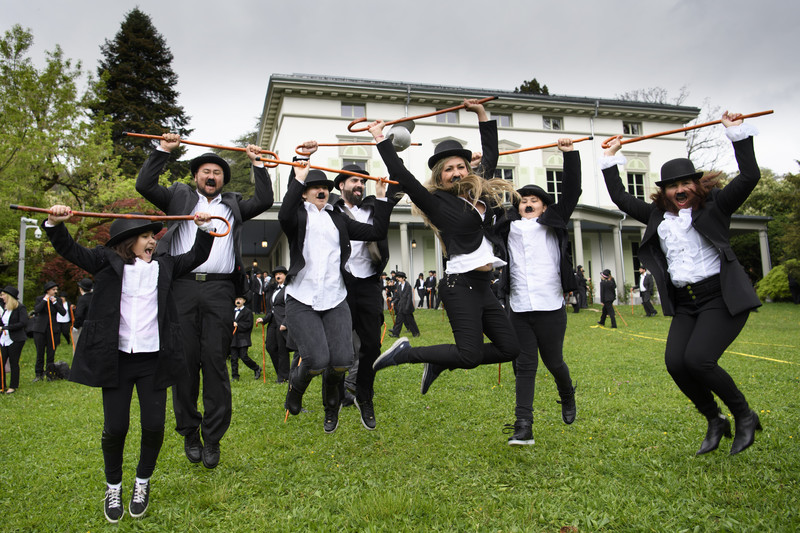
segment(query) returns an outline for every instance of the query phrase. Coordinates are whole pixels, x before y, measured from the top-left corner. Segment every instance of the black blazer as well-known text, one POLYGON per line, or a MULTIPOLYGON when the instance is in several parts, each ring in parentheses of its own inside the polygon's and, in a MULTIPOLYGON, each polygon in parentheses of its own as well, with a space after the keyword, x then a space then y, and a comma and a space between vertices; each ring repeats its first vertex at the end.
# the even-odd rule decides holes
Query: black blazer
MULTIPOLYGON (((290 284, 292 280, 305 265, 305 261, 302 254, 306 233, 306 224, 308 216, 303 203, 302 194, 304 187, 294 176, 294 172, 291 172, 287 189, 278 216, 281 228, 286 235, 290 245, 290 266, 286 278, 285 285, 290 284)), ((344 279, 346 272, 344 268, 350 255, 351 249, 350 240, 377 241, 386 239, 390 216, 393 204, 387 201, 377 201, 375 205, 373 224, 365 224, 354 220, 337 209, 325 210, 331 218, 339 233, 340 249, 340 272, 344 279)))
MULTIPOLYGON (((183 183, 175 183, 168 188, 159 185, 158 178, 169 159, 169 153, 158 150, 154 150, 141 169, 136 182, 136 190, 147 200, 168 215, 186 215, 192 213, 197 203, 198 198, 196 188, 183 183)), ((265 168, 253 167, 255 178, 255 192, 252 198, 244 200, 240 192, 222 192, 222 201, 231 211, 234 218, 231 229, 235 255, 235 273, 239 278, 235 280, 237 294, 244 294, 248 288, 241 255, 241 234, 243 223, 265 211, 273 205, 274 199, 271 181, 265 168)), ((168 231, 159 241, 155 255, 169 254, 171 241, 179 224, 185 221, 168 223, 168 231)))
POLYGON ((279 289, 277 284, 272 283, 268 288, 265 294, 266 304, 266 311, 263 320, 264 324, 273 324, 279 327, 285 323, 285 285, 279 289), (278 292, 273 303, 273 296, 278 292))
MULTIPOLYGON (((582 193, 581 182, 581 168, 579 152, 573 150, 564 153, 563 178, 563 195, 559 202, 549 205, 544 213, 539 217, 538 222, 554 230, 559 244, 560 260, 560 278, 563 292, 571 292, 577 289, 577 284, 572 264, 571 246, 568 232, 567 225, 582 193)), ((507 258, 507 245, 511 222, 522 219, 517 209, 508 209, 498 220, 494 228, 499 236, 504 248, 504 253, 507 258)), ((503 290, 508 294, 510 281, 510 268, 504 268, 498 290, 503 290)))
MULTIPOLYGON (((721 291, 728 311, 733 315, 758 307, 761 303, 747 275, 731 247, 729 233, 731 216, 747 198, 760 180, 760 172, 754 153, 752 137, 732 143, 740 173, 722 189, 712 189, 703 207, 692 210, 692 226, 719 251, 721 291)), ((623 211, 646 226, 639 250, 639 259, 653 275, 660 294, 663 313, 667 316, 674 316, 675 298, 675 288, 668 276, 666 258, 661 248, 657 230, 665 213, 653 203, 648 203, 634 197, 625 191, 616 165, 603 171, 607 188, 612 200, 623 211)))
POLYGON ((617 296, 616 291, 616 284, 615 279, 611 278, 607 280, 601 278, 600 287, 600 296, 601 302, 606 303, 613 303, 617 296))
MULTIPOLYGON (((399 192, 399 186, 390 184, 387 190, 386 201, 379 200, 373 195, 367 196, 362 202, 361 207, 371 207, 373 211, 373 220, 376 212, 375 207, 376 203, 383 203, 388 202, 391 210, 398 201, 394 193, 399 192)), ((389 251, 388 236, 386 238, 376 241, 380 255, 380 259, 372 263, 376 271, 376 275, 380 275, 384 270, 389 260, 389 251)), ((343 211, 346 207, 343 198, 333 199, 332 203, 338 210, 343 211)))
POLYGON ((82 327, 87 315, 89 307, 91 303, 93 295, 93 292, 89 292, 80 296, 78 299, 74 315, 74 319, 73 328, 79 329, 82 327))
POLYGON ((2 328, 8 331, 10 339, 15 343, 20 342, 24 343, 27 339, 26 329, 28 325, 29 320, 27 311, 24 305, 20 303, 16 310, 11 311, 8 324, 2 323, 2 311, 0 311, 0 324, 2 328))
POLYGON ((56 298, 56 304, 50 303, 48 307, 48 302, 44 300, 44 294, 37 296, 35 302, 33 316, 33 321, 30 327, 30 332, 49 333, 52 324, 54 335, 58 333, 55 329, 57 326, 57 321, 56 314, 65 315, 66 311, 58 298, 56 298))
MULTIPOLYGON (((70 376, 71 381, 97 387, 115 387, 119 386, 118 369, 118 350, 122 281, 124 264, 121 257, 111 249, 101 246, 89 249, 75 243, 63 223, 49 228, 43 223, 43 227, 57 252, 69 261, 93 275, 95 281, 93 298, 77 344, 70 376)), ((168 388, 179 376, 187 373, 177 309, 171 293, 173 279, 189 272, 204 262, 209 255, 214 238, 208 233, 198 230, 194 246, 189 252, 177 256, 163 255, 153 259, 159 264, 157 301, 160 344, 155 379, 156 389, 168 388)))
POLYGON ((411 314, 414 312, 413 300, 412 299, 411 285, 406 281, 402 290, 399 289, 400 285, 398 284, 393 296, 393 307, 396 313, 411 314))
MULTIPOLYGON (((448 192, 440 190, 430 192, 406 169, 388 138, 378 144, 378 149, 392 179, 396 179, 417 207, 424 212, 434 226, 438 228, 448 256, 470 253, 478 249, 484 236, 491 242, 502 249, 502 245, 491 230, 496 216, 502 214, 502 207, 488 208, 483 219, 475 209, 461 198, 448 192)), ((479 122, 482 147, 482 158, 483 176, 489 179, 493 178, 498 158, 498 138, 496 121, 479 122)))
POLYGON ((232 338, 231 347, 247 347, 252 345, 251 339, 251 335, 254 323, 253 314, 251 310, 245 306, 242 309, 239 314, 238 321, 235 317, 236 313, 235 308, 232 313, 234 320, 237 324, 236 331, 232 338))

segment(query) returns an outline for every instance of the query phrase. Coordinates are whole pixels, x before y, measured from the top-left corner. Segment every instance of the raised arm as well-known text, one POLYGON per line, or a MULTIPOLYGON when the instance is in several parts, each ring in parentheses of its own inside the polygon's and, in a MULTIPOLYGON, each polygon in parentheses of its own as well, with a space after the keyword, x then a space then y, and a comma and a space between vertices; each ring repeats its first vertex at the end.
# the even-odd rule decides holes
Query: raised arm
POLYGON ((248 220, 260 214, 270 208, 274 202, 274 193, 270 177, 263 163, 255 159, 261 155, 261 147, 254 145, 247 145, 246 152, 251 161, 253 167, 255 188, 254 196, 247 200, 241 201, 239 205, 243 220, 248 220))
POLYGON ((733 214, 744 202, 756 186, 761 176, 754 152, 753 139, 756 129, 744 124, 740 113, 730 113, 726 111, 723 115, 721 120, 726 129, 726 134, 733 142, 734 151, 740 173, 730 181, 715 198, 717 204, 721 210, 729 215, 733 214))
POLYGON ((580 157, 579 152, 575 150, 571 139, 567 138, 562 138, 558 140, 558 148, 563 152, 563 195, 559 202, 551 207, 557 209, 565 220, 569 219, 575 208, 582 193, 582 185, 580 157))
POLYGON ((615 138, 604 152, 604 157, 601 161, 601 167, 604 177, 607 189, 612 200, 618 208, 643 224, 647 224, 650 213, 656 206, 636 198, 625 190, 619 174, 617 163, 614 159, 621 146, 619 138, 615 138))
POLYGON ((76 243, 67 230, 63 222, 70 219, 73 211, 67 206, 61 205, 55 205, 50 208, 50 213, 42 226, 57 253, 72 263, 92 274, 96 273, 106 262, 105 256, 96 249, 88 249, 76 243))
POLYGON ((180 135, 173 133, 165 133, 160 143, 161 150, 154 150, 141 168, 136 181, 136 191, 158 208, 167 213, 172 196, 172 191, 158 183, 158 179, 169 159, 170 152, 180 145, 180 135))

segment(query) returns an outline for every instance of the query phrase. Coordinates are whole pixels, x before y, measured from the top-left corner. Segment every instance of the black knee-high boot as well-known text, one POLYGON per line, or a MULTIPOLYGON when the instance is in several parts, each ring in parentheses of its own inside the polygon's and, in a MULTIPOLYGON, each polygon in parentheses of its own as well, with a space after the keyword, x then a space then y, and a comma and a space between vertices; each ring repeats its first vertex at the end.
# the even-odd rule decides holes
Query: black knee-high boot
POLYGON ((150 430, 142 427, 142 433, 140 447, 140 455, 136 473, 137 477, 141 479, 148 479, 152 476, 163 441, 164 435, 164 428, 157 430, 150 430))
POLYGON ((293 368, 290 373, 289 384, 285 402, 285 408, 293 415, 299 414, 302 408, 302 398, 310 382, 314 376, 303 364, 293 368))
POLYGON ((104 429, 101 439, 101 446, 104 459, 106 482, 110 484, 117 484, 122 482, 122 474, 123 454, 126 434, 116 435, 108 433, 104 429))

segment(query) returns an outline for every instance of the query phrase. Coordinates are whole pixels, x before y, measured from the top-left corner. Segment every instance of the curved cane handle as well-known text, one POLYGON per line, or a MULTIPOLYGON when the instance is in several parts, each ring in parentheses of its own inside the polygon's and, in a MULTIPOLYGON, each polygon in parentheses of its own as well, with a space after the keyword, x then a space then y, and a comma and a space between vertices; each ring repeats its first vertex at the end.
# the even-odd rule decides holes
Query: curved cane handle
MULTIPOLYGON (((355 133, 368 131, 369 127, 367 126, 360 128, 354 130, 353 126, 359 123, 368 121, 366 117, 362 117, 354 120, 349 123, 347 127, 348 131, 355 133)), ((386 126, 390 123, 385 123, 386 126)))
POLYGON ((230 222, 225 218, 221 216, 211 216, 210 219, 216 219, 221 220, 226 223, 227 228, 224 233, 210 232, 208 233, 215 237, 223 237, 227 236, 230 232, 231 228, 230 222))
POLYGON ((610 143, 615 139, 622 139, 623 135, 615 135, 606 139, 601 143, 601 147, 604 149, 608 149, 610 147, 610 143))

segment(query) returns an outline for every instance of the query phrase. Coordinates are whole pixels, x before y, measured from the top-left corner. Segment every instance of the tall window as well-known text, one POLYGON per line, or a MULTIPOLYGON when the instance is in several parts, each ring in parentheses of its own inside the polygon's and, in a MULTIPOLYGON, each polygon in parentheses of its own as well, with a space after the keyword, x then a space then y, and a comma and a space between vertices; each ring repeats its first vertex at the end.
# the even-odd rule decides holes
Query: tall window
POLYGON ((641 135, 642 129, 642 124, 638 122, 623 122, 623 133, 626 135, 641 135))
POLYGON ((546 188, 547 192, 553 196, 554 202, 558 202, 562 193, 563 181, 563 174, 562 170, 548 169, 546 172, 547 179, 546 188))
POLYGON ((491 113, 491 119, 496 120, 498 127, 511 127, 511 114, 491 113))
POLYGON ((365 108, 365 104, 341 103, 341 116, 344 118, 360 118, 366 116, 365 108))
POLYGON ((646 201, 644 183, 644 173, 627 172, 627 192, 638 199, 646 201))
POLYGON ((563 119, 560 117, 543 117, 543 129, 548 130, 558 131, 563 130, 563 119))
POLYGON ((513 168, 496 168, 494 174, 494 178, 501 178, 513 182, 514 179, 513 168))
POLYGON ((367 161, 361 159, 343 158, 342 161, 342 167, 349 165, 356 165, 362 169, 367 170, 367 161))
POLYGON ((458 115, 457 111, 449 111, 449 112, 437 115, 436 116, 436 123, 455 124, 459 123, 458 115))

